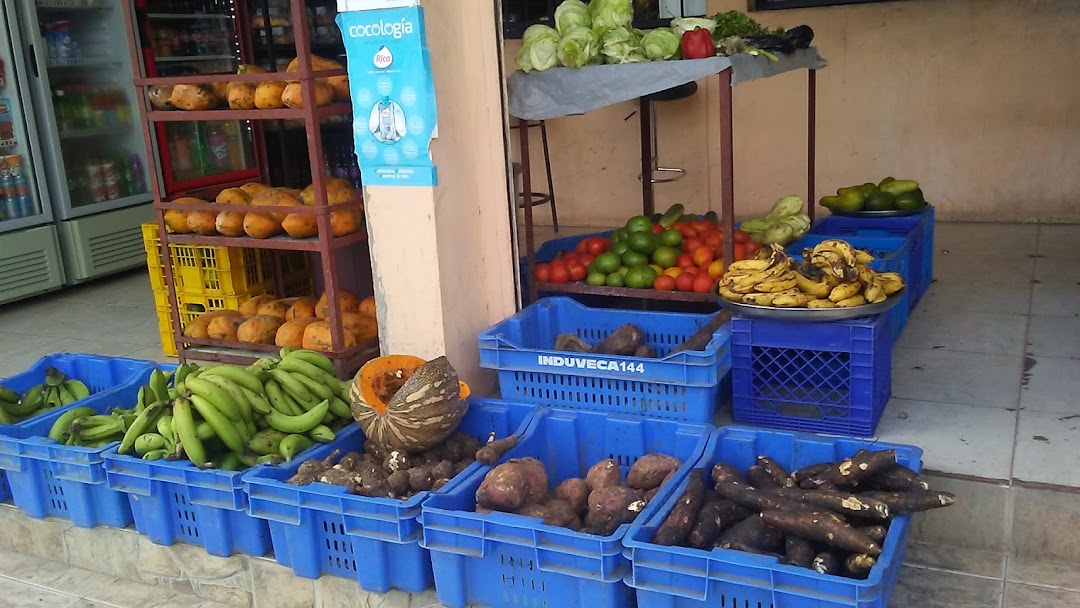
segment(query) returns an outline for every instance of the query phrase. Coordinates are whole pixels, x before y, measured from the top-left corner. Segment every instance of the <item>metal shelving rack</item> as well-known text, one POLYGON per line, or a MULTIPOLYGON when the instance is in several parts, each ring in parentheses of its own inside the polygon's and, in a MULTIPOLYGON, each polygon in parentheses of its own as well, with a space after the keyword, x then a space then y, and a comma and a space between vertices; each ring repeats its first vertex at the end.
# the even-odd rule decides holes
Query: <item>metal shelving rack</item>
MULTIPOLYGON (((150 171, 150 182, 161 242, 164 275, 167 285, 178 356, 182 362, 189 358, 234 363, 248 363, 279 350, 277 346, 183 337, 178 311, 169 244, 214 245, 263 249, 318 252, 321 261, 324 289, 328 302, 330 319, 341 319, 339 288, 335 259, 341 249, 367 240, 364 229, 342 237, 334 237, 331 231, 330 212, 360 208, 363 203, 362 198, 332 207, 328 206, 320 119, 329 116, 347 114, 353 110, 351 104, 341 103, 318 107, 308 104, 301 108, 244 111, 227 109, 199 111, 155 111, 149 109, 144 89, 151 86, 190 83, 300 81, 304 100, 315 100, 315 79, 345 75, 347 70, 341 69, 316 72, 312 70, 307 15, 303 0, 290 0, 296 56, 301 59, 296 73, 275 72, 260 74, 221 74, 147 78, 141 66, 133 84, 139 89, 138 106, 148 149, 152 149, 152 132, 154 123, 168 121, 258 120, 301 119, 305 122, 309 159, 316 204, 312 206, 228 206, 229 211, 269 213, 295 213, 315 215, 319 233, 317 237, 299 240, 282 236, 266 239, 167 233, 163 214, 168 209, 222 211, 218 204, 179 204, 165 200, 156 171, 150 171)), ((355 370, 365 361, 378 354, 378 337, 363 341, 347 349, 342 324, 330 323, 332 350, 326 353, 334 361, 336 374, 341 377, 355 370)), ((143 66, 130 3, 123 3, 129 47, 133 65, 143 66)), ((260 168, 261 182, 268 183, 267 169, 264 163, 260 168)))

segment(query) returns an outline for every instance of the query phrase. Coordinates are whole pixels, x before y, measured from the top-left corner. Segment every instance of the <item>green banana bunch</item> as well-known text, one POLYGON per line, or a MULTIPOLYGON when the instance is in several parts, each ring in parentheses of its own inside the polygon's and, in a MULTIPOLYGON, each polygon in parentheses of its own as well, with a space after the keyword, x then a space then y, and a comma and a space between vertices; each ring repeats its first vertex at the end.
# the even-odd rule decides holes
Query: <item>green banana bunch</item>
POLYGON ((89 396, 91 392, 83 382, 70 378, 55 368, 51 367, 46 370, 45 382, 32 387, 22 396, 13 390, 0 385, 0 424, 14 424, 48 410, 74 403, 89 396))

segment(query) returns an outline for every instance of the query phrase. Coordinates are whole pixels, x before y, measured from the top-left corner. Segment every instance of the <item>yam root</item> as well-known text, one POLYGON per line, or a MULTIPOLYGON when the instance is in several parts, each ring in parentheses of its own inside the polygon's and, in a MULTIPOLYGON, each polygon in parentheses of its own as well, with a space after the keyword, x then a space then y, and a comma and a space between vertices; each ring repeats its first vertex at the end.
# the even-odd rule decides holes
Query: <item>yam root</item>
POLYGON ((528 476, 524 466, 519 462, 507 462, 497 466, 486 475, 476 493, 477 504, 482 507, 503 511, 515 512, 526 504, 526 498, 530 492, 528 485, 528 476))
POLYGON ((955 502, 955 497, 952 493, 918 490, 908 492, 869 492, 858 494, 859 499, 876 500, 886 504, 893 515, 924 511, 949 506, 955 502))
POLYGON ((614 460, 609 458, 601 461, 593 465, 587 472, 585 479, 590 491, 590 493, 602 488, 621 485, 622 481, 621 471, 618 464, 614 460))
POLYGON ((519 440, 519 436, 515 435, 511 435, 507 437, 490 442, 483 447, 476 451, 475 458, 483 464, 490 466, 495 464, 506 452, 516 446, 519 440))
POLYGON ((853 456, 838 463, 835 467, 831 467, 813 477, 809 481, 819 484, 828 483, 839 487, 848 486, 854 486, 882 471, 893 468, 897 465, 895 450, 870 451, 866 450, 861 450, 853 456))
POLYGON ((761 515, 761 520, 769 526, 807 539, 851 552, 864 553, 877 558, 881 553, 881 546, 853 528, 835 514, 823 512, 805 513, 797 513, 778 511, 764 511, 761 515))
POLYGON ((832 491, 820 490, 806 490, 791 488, 778 488, 768 492, 772 495, 796 501, 811 504, 844 515, 852 515, 874 519, 886 520, 890 517, 891 511, 886 503, 864 495, 855 495, 832 491))
POLYGON ((716 546, 727 549, 734 549, 755 552, 774 552, 779 551, 783 544, 783 536, 780 531, 769 525, 759 516, 751 516, 722 532, 716 542, 716 546))
POLYGON ((588 501, 589 491, 588 486, 585 480, 581 478, 570 478, 562 482, 555 487, 552 493, 553 499, 560 500, 566 502, 576 514, 584 514, 588 508, 588 501))
POLYGON ((690 474, 687 487, 676 503, 672 510, 654 535, 653 542, 663 546, 670 546, 683 544, 693 530, 703 505, 705 488, 703 471, 699 469, 693 469, 690 474))
POLYGON ((589 353, 592 347, 586 342, 574 334, 565 333, 557 335, 554 346, 554 350, 559 351, 585 353, 589 353))
POLYGON ((743 483, 747 483, 744 475, 737 468, 725 463, 718 463, 711 469, 711 478, 714 484, 726 483, 733 481, 743 483))
POLYGON ((791 473, 791 476, 797 485, 807 481, 834 467, 838 466, 838 463, 825 462, 801 468, 791 473))
POLYGON ((631 324, 626 324, 616 329, 602 341, 594 345, 591 352, 600 354, 631 356, 644 341, 645 335, 641 329, 631 324))
POLYGON ((874 526, 860 527, 856 528, 859 532, 865 535, 872 540, 880 544, 883 543, 887 535, 887 527, 878 525, 880 526, 874 526))
POLYGON ((778 510, 784 508, 785 503, 793 502, 746 484, 735 481, 716 483, 715 490, 720 497, 731 501, 740 506, 759 512, 767 510, 778 510))
POLYGON ((688 339, 669 353, 669 355, 685 351, 703 351, 708 345, 716 331, 729 321, 731 316, 730 311, 724 310, 715 315, 704 325, 688 339))
POLYGON ((859 487, 865 486, 869 489, 881 491, 904 492, 911 490, 929 490, 929 484, 922 479, 919 474, 907 467, 899 465, 893 467, 875 474, 859 487))
POLYGON ((813 543, 798 536, 788 534, 785 538, 785 562, 791 564, 806 568, 811 568, 815 556, 815 552, 813 543))
POLYGON ((663 454, 652 453, 642 456, 632 465, 627 475, 626 484, 632 488, 643 490, 649 490, 661 486, 665 479, 680 467, 682 463, 679 459, 663 454))
POLYGON ((835 553, 829 552, 822 552, 815 556, 812 563, 811 568, 820 574, 824 574, 837 575, 841 573, 843 569, 843 563, 835 553))
POLYGON ((690 547, 701 549, 708 549, 713 546, 720 533, 746 518, 753 516, 753 512, 725 499, 718 499, 714 502, 710 502, 706 497, 706 503, 702 506, 696 523, 687 540, 690 547))
POLYGON ((860 579, 864 579, 868 577, 871 570, 876 563, 875 558, 865 554, 851 554, 845 561, 845 568, 848 575, 854 578, 860 579))
POLYGON ((763 469, 778 487, 793 488, 795 485, 794 481, 786 470, 772 459, 766 456, 758 456, 756 460, 758 466, 763 469))
POLYGON ((770 489, 779 487, 775 481, 765 470, 761 465, 753 465, 747 469, 746 474, 747 482, 752 486, 759 489, 770 489))
POLYGON ((636 490, 623 486, 610 486, 597 489, 590 493, 588 500, 588 512, 585 520, 586 526, 595 530, 595 534, 606 536, 614 533, 622 524, 631 523, 645 506, 641 493, 636 490))

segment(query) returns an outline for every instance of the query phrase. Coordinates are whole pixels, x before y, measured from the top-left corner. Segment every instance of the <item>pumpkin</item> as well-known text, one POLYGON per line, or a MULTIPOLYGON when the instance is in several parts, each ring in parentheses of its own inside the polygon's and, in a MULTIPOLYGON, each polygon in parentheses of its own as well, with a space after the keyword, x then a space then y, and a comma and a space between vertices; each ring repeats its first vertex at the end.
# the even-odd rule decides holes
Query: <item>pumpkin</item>
POLYGON ((391 355, 376 358, 366 363, 357 374, 349 392, 351 410, 355 419, 369 440, 386 450, 402 450, 412 453, 424 451, 438 444, 453 433, 468 409, 469 386, 458 380, 456 372, 444 356, 428 362, 411 355, 391 355))

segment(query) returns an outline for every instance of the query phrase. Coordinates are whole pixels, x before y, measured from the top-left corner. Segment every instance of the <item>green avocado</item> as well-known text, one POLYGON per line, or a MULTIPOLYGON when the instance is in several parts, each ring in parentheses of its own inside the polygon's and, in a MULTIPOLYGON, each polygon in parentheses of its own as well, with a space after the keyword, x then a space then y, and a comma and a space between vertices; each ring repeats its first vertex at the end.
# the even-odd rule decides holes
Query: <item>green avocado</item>
POLYGON ((878 185, 868 182, 856 187, 864 194, 864 198, 868 198, 879 191, 878 185))
POLYGON ((896 197, 886 192, 877 192, 866 198, 864 206, 864 211, 887 211, 896 209, 896 197))
POLYGON ((866 197, 859 186, 854 187, 840 188, 838 194, 839 203, 837 209, 846 212, 857 212, 862 210, 866 197))
POLYGON ((878 184, 879 188, 884 185, 891 182, 895 181, 895 178, 894 178, 890 176, 883 178, 878 184))
POLYGON ((919 210, 927 206, 920 188, 916 190, 902 194, 896 197, 895 202, 896 208, 902 210, 919 210))

